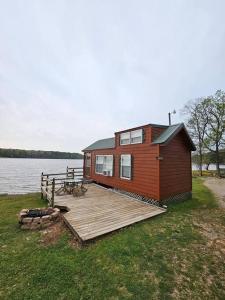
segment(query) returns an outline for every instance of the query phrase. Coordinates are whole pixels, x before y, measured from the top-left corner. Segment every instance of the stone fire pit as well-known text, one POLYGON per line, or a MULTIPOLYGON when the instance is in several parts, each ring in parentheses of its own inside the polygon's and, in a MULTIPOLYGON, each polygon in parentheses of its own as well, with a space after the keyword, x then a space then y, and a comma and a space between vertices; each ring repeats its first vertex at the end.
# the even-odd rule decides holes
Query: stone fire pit
POLYGON ((21 229, 29 229, 34 230, 47 228, 48 227, 56 222, 60 219, 60 210, 57 208, 53 208, 49 207, 51 208, 44 208, 26 209, 22 209, 20 213, 19 214, 19 224, 21 225, 21 229))

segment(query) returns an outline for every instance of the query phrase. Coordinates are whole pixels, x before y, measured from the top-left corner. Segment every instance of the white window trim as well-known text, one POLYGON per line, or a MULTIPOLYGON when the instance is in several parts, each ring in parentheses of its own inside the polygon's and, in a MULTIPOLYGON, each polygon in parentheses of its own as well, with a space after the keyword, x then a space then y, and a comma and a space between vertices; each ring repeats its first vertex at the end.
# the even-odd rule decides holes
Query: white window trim
POLYGON ((134 130, 130 132, 130 144, 139 144, 143 143, 143 129, 136 129, 138 130, 134 130), (131 132, 138 131, 140 130, 141 132, 141 141, 139 142, 132 143, 131 140, 132 140, 131 136, 131 132))
POLYGON ((124 146, 125 145, 129 145, 131 142, 131 136, 130 132, 124 132, 120 134, 120 145, 124 146), (129 142, 122 144, 121 141, 122 140, 121 137, 123 134, 129 134, 129 142))
POLYGON ((131 180, 132 176, 131 171, 132 173, 132 155, 130 154, 121 154, 120 156, 120 178, 123 179, 127 180, 131 180), (126 156, 124 155, 129 155, 130 157, 130 175, 129 179, 128 177, 124 177, 121 175, 122 173, 122 156, 126 156))
POLYGON ((96 155, 95 164, 95 174, 106 176, 102 173, 100 173, 96 171, 96 165, 97 157, 102 157, 100 156, 107 157, 112 157, 112 175, 108 176, 110 177, 113 177, 114 167, 114 156, 112 155, 107 155, 101 154, 103 155, 96 155))
MULTIPOLYGON (((84 155, 90 155, 90 166, 86 166, 86 161, 85 162, 85 167, 91 168, 92 158, 92 156, 90 152, 89 152, 84 155)), ((85 159, 86 160, 86 156, 85 159)))
POLYGON ((132 131, 124 132, 120 133, 120 146, 130 145, 137 144, 142 144, 143 142, 143 128, 139 129, 133 130, 132 131), (131 132, 138 131, 140 130, 141 132, 141 141, 139 142, 131 142, 131 132), (125 144, 122 144, 121 141, 121 135, 124 133, 129 133, 129 142, 125 144))
POLYGON ((85 161, 84 160, 85 169, 88 168, 90 169, 90 175, 86 175, 85 173, 85 176, 90 177, 91 176, 92 162, 92 155, 89 151, 88 153, 84 154, 87 155, 85 154, 90 155, 90 166, 86 166, 86 157, 84 157, 84 159, 85 161))

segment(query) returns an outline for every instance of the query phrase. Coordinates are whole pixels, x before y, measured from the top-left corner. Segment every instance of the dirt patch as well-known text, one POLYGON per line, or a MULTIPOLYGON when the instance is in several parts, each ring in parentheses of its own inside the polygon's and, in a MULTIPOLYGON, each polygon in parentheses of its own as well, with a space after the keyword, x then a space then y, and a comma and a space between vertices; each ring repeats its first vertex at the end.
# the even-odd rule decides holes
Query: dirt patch
POLYGON ((74 237, 68 229, 67 227, 62 220, 60 222, 56 223, 50 227, 46 229, 41 231, 41 238, 39 241, 43 246, 47 247, 47 246, 56 244, 60 238, 61 235, 65 233, 70 235, 70 238, 68 242, 71 247, 75 249, 81 249, 82 247, 79 241, 75 238, 74 237))
POLYGON ((204 184, 213 192, 217 199, 220 206, 221 207, 225 209, 225 178, 211 178, 209 177, 204 180, 204 184))
POLYGON ((65 226, 62 221, 59 222, 53 225, 47 229, 41 231, 41 238, 40 242, 45 246, 51 245, 56 244, 62 234, 68 230, 65 227, 65 226))
POLYGON ((71 233, 71 239, 69 243, 72 248, 77 249, 83 249, 81 248, 85 247, 85 245, 81 245, 81 244, 78 239, 76 239, 71 233))
POLYGON ((214 224, 209 223, 205 223, 196 221, 193 221, 193 225, 198 228, 199 232, 207 239, 207 246, 211 248, 217 256, 225 255, 225 227, 218 224, 212 223, 214 224))
POLYGON ((216 231, 214 226, 213 226, 209 223, 205 223, 201 222, 193 221, 193 225, 197 227, 198 227, 200 233, 208 239, 210 240, 214 240, 218 238, 218 232, 216 231))

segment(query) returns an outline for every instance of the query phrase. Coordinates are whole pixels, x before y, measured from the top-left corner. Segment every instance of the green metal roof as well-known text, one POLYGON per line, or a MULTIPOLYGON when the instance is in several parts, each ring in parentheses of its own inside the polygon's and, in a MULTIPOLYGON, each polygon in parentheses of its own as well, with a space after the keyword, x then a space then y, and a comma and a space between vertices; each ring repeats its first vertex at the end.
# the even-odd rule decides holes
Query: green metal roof
POLYGON ((184 124, 182 123, 178 124, 174 124, 176 125, 167 126, 169 127, 159 135, 153 142, 153 144, 158 144, 165 143, 171 136, 175 135, 177 130, 184 124))
POLYGON ((163 144, 169 142, 180 130, 184 129, 185 132, 189 140, 192 147, 192 150, 196 150, 196 148, 184 125, 183 123, 181 123, 177 124, 168 126, 168 128, 159 135, 153 142, 153 144, 163 144))
POLYGON ((88 151, 102 149, 107 149, 114 148, 115 146, 115 139, 114 137, 112 138, 108 138, 99 140, 95 142, 89 146, 84 149, 83 151, 88 151))
MULTIPOLYGON (((152 144, 164 144, 169 142, 179 131, 183 129, 184 130, 191 145, 192 150, 196 150, 195 146, 185 127, 183 123, 167 126, 162 126, 166 128, 155 140, 154 140, 152 144)), ((108 138, 99 140, 95 142, 89 146, 82 150, 84 151, 88 151, 104 149, 110 149, 115 148, 115 139, 114 137, 112 138, 108 138)), ((159 125, 155 125, 156 128, 159 125)))

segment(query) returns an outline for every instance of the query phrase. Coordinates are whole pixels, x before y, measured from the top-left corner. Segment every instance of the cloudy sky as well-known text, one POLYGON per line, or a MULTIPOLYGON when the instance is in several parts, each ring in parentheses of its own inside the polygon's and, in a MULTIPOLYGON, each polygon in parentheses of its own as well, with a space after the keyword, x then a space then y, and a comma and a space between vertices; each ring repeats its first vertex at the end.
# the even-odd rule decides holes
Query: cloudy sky
MULTIPOLYGON (((71 151, 78 152, 97 139, 113 136, 115 131, 147 123, 168 124, 168 112, 175 108, 178 112, 189 99, 212 94, 218 89, 225 89, 225 23, 224 19, 225 1, 186 0, 134 0, 91 0, 87 1, 83 0, 26 0, 0 0, 0 147, 71 151)), ((175 123, 182 121, 182 116, 178 113, 172 118, 175 123)))

